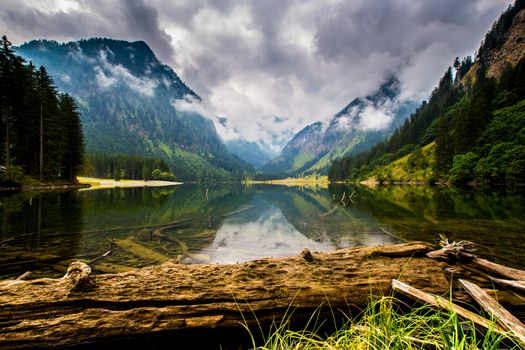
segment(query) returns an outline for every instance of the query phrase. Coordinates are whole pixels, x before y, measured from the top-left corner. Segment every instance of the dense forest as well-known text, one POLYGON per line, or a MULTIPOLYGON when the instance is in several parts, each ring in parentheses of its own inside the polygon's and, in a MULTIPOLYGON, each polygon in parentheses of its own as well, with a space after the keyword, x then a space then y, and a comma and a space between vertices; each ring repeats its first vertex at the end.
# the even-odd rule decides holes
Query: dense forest
POLYGON ((51 78, 43 66, 38 69, 30 62, 26 63, 23 58, 15 54, 7 37, 3 36, 0 42, 0 111, 1 115, 0 132, 0 163, 6 165, 0 169, 0 182, 17 183, 27 175, 42 181, 63 181, 74 182, 83 164, 84 148, 82 129, 80 118, 75 101, 69 95, 58 93, 51 78))
POLYGON ((174 174, 171 173, 168 165, 164 160, 138 155, 116 154, 109 155, 103 154, 88 155, 86 165, 83 174, 87 176, 102 178, 112 178, 118 180, 122 179, 145 180, 156 180, 173 181, 176 179, 174 174))
POLYGON ((492 27, 481 46, 475 62, 469 57, 461 61, 457 58, 454 63, 447 71, 432 94, 428 102, 423 102, 416 112, 386 140, 367 151, 353 156, 348 156, 332 163, 329 172, 329 177, 332 181, 361 180, 374 176, 380 181, 405 180, 410 179, 399 179, 384 170, 384 166, 410 153, 408 166, 432 167, 432 177, 426 181, 447 181, 458 184, 473 181, 480 183, 523 183, 525 175, 525 63, 523 59, 514 66, 508 64, 498 81, 488 77, 486 64, 489 50, 501 45, 512 22, 512 18, 525 6, 525 1, 517 1, 515 5, 509 8, 492 27), (421 148, 435 141, 432 162, 422 159, 421 148))
POLYGON ((185 181, 229 181, 242 178, 247 174, 253 173, 253 167, 234 156, 228 151, 220 139, 211 120, 193 112, 175 106, 175 101, 201 100, 178 76, 170 67, 160 62, 147 44, 142 41, 131 42, 104 38, 93 38, 64 43, 47 40, 34 40, 17 47, 17 52, 32 61, 43 65, 55 76, 58 88, 71 94, 77 102, 81 113, 87 154, 134 154, 164 160, 178 179, 185 181))

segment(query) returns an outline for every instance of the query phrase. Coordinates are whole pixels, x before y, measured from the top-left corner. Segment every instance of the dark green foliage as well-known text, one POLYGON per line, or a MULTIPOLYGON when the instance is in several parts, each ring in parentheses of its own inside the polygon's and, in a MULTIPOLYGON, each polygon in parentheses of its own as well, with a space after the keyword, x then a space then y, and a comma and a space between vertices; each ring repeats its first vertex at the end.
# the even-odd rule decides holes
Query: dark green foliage
POLYGON ((456 155, 453 159, 453 163, 452 167, 450 171, 450 175, 449 179, 451 183, 458 184, 462 184, 467 182, 473 179, 474 175, 474 169, 476 165, 479 158, 475 153, 469 152, 463 155, 456 155))
POLYGON ((508 68, 498 83, 480 76, 473 90, 473 94, 469 99, 465 98, 457 105, 450 109, 440 121, 440 128, 436 142, 436 161, 435 172, 443 178, 450 174, 449 178, 452 182, 459 183, 476 180, 485 183, 522 183, 525 179, 525 175, 523 171, 525 134, 525 95, 521 89, 523 79, 521 84, 515 78, 523 75, 519 72, 523 69, 523 59, 515 68, 508 68), (497 109, 499 107, 513 103, 513 101, 522 101, 505 108, 497 109))
POLYGON ((60 90, 67 91, 75 98, 82 116, 87 154, 135 154, 163 160, 169 165, 171 171, 181 180, 206 180, 211 179, 230 180, 236 178, 243 179, 243 174, 253 172, 253 168, 228 152, 216 132, 213 122, 197 113, 176 107, 175 101, 201 99, 177 75, 172 69, 159 61, 146 43, 96 38, 60 44, 54 41, 41 40, 28 42, 17 49, 21 54, 39 64, 45 65, 56 78, 56 83, 60 90))
POLYGON ((436 131, 436 121, 439 116, 446 112, 447 108, 456 103, 462 94, 462 90, 458 87, 454 86, 452 70, 451 67, 444 75, 440 81, 439 86, 433 91, 429 102, 423 102, 421 105, 402 126, 395 130, 393 134, 388 140, 380 142, 369 150, 356 155, 345 157, 340 160, 333 162, 330 168, 328 176, 333 181, 340 181, 348 179, 355 180, 364 176, 370 172, 375 167, 383 166, 397 159, 410 153, 419 146, 423 146, 429 143, 435 139, 436 131))
POLYGON ((487 77, 486 60, 487 51, 495 48, 503 43, 515 15, 525 7, 525 1, 518 1, 506 11, 488 34, 481 48, 475 66, 469 57, 460 62, 458 57, 455 61, 456 76, 452 85, 452 72, 450 68, 433 93, 428 103, 423 103, 416 113, 386 141, 375 146, 369 151, 334 162, 331 167, 329 177, 333 180, 357 180, 369 177, 371 172, 432 141, 436 141, 433 174, 434 179, 447 180, 458 184, 476 180, 488 184, 503 183, 525 183, 525 147, 525 58, 518 62, 514 67, 509 64, 498 81, 487 77), (461 79, 474 67, 475 71, 460 83, 461 79))
POLYGON ((170 172, 170 168, 164 160, 141 156, 142 155, 114 154, 110 155, 102 154, 94 154, 87 157, 87 164, 84 171, 84 175, 93 177, 104 178, 142 180, 159 180, 172 181, 176 180, 175 175, 170 172))
POLYGON ((74 181, 76 176, 81 170, 83 165, 84 149, 83 135, 80 120, 80 114, 78 113, 76 104, 73 98, 66 94, 62 94, 59 98, 59 111, 65 131, 64 137, 68 146, 65 150, 62 163, 63 165, 62 178, 69 181, 74 181))
POLYGON ((7 38, 3 35, 0 45, 0 109, 2 116, 0 142, 2 146, 1 157, 2 163, 8 166, 17 166, 29 175, 42 180, 65 180, 73 182, 83 162, 84 147, 80 119, 80 115, 74 102, 68 95, 58 95, 52 79, 42 65, 37 71, 32 63, 26 64, 22 58, 15 55, 7 38), (39 159, 42 155, 42 165, 39 159))

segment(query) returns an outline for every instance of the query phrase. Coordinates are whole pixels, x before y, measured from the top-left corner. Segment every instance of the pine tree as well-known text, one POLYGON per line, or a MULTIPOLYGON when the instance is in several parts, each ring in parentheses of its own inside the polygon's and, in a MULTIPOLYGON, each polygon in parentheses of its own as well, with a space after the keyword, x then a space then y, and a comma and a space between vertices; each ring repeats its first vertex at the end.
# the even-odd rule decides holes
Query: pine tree
POLYGON ((80 116, 75 101, 67 94, 61 94, 59 101, 59 108, 60 114, 65 130, 65 140, 67 147, 62 159, 61 174, 62 178, 71 182, 75 181, 77 175, 80 171, 83 163, 84 145, 80 116))
POLYGON ((43 177, 50 179, 59 177, 62 163, 62 159, 65 152, 66 141, 65 128, 60 117, 58 109, 58 102, 57 93, 52 80, 43 66, 39 68, 37 88, 38 90, 42 116, 41 122, 43 123, 42 131, 43 145, 43 162, 42 167, 43 177))
POLYGON ((11 127, 13 122, 12 117, 12 107, 10 101, 10 89, 14 76, 14 65, 15 57, 14 52, 11 47, 11 43, 4 34, 0 42, 0 115, 2 123, 2 128, 0 134, 0 138, 3 147, 3 163, 8 166, 10 165, 11 131, 11 127))

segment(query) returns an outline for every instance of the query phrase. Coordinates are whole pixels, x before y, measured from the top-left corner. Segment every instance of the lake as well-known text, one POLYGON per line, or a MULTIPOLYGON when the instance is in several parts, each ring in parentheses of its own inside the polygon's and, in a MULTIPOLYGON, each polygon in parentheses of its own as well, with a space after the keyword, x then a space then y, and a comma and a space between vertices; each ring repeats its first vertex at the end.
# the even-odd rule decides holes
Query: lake
POLYGON ((266 257, 297 255, 306 246, 312 251, 328 251, 345 247, 397 243, 406 240, 419 240, 438 243, 442 234, 454 240, 471 240, 479 245, 479 255, 511 266, 525 268, 525 197, 521 192, 466 190, 421 186, 387 186, 374 189, 360 186, 331 185, 327 188, 315 187, 289 187, 274 185, 187 185, 159 188, 123 188, 77 191, 6 194, 0 196, 0 279, 16 277, 29 270, 33 272, 33 277, 58 277, 64 274, 69 263, 80 258, 88 262, 109 250, 113 253, 93 265, 95 272, 117 272, 158 263, 168 259, 176 259, 183 263, 231 263, 266 257))

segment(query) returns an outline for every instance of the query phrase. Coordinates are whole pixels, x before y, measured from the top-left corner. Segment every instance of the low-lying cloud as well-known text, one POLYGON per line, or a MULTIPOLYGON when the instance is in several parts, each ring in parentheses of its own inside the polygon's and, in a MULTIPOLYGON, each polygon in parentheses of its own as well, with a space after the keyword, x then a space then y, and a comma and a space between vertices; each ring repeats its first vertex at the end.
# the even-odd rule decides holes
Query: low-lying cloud
POLYGON ((354 106, 345 114, 338 117, 337 122, 337 129, 344 131, 356 130, 361 131, 380 131, 388 129, 392 124, 400 105, 399 101, 393 101, 388 99, 378 102, 373 102, 369 100, 364 100, 359 104, 354 106))
MULTIPOLYGON (((163 61, 173 67, 181 77, 203 100, 205 116, 212 118, 223 138, 236 137, 254 141, 261 140, 280 148, 284 139, 305 126, 319 120, 326 121, 354 98, 374 91, 389 75, 396 74, 401 82, 401 97, 405 99, 425 99, 456 56, 472 55, 492 23, 509 4, 511 0, 422 0, 417 2, 405 0, 357 0, 353 1, 289 0, 242 1, 234 0, 153 0, 149 1, 107 0, 62 0, 36 1, 3 0, 0 4, 0 29, 16 44, 32 39, 47 38, 64 41, 97 36, 129 40, 144 40, 163 61), (226 127, 217 121, 216 115, 227 119, 226 127)), ((152 92, 152 85, 120 73, 118 77, 111 75, 101 67, 99 77, 101 84, 111 84, 113 78, 121 79, 146 95, 152 92)), ((389 120, 388 110, 369 108, 365 113, 363 128, 379 128, 389 120)))
POLYGON ((123 83, 128 86, 131 90, 148 97, 153 97, 155 94, 155 90, 158 84, 157 81, 143 77, 138 77, 134 75, 126 68, 119 64, 113 64, 109 62, 107 58, 108 52, 102 49, 99 54, 99 59, 98 61, 99 65, 95 66, 96 79, 98 84, 101 88, 107 88, 119 82, 123 83))

